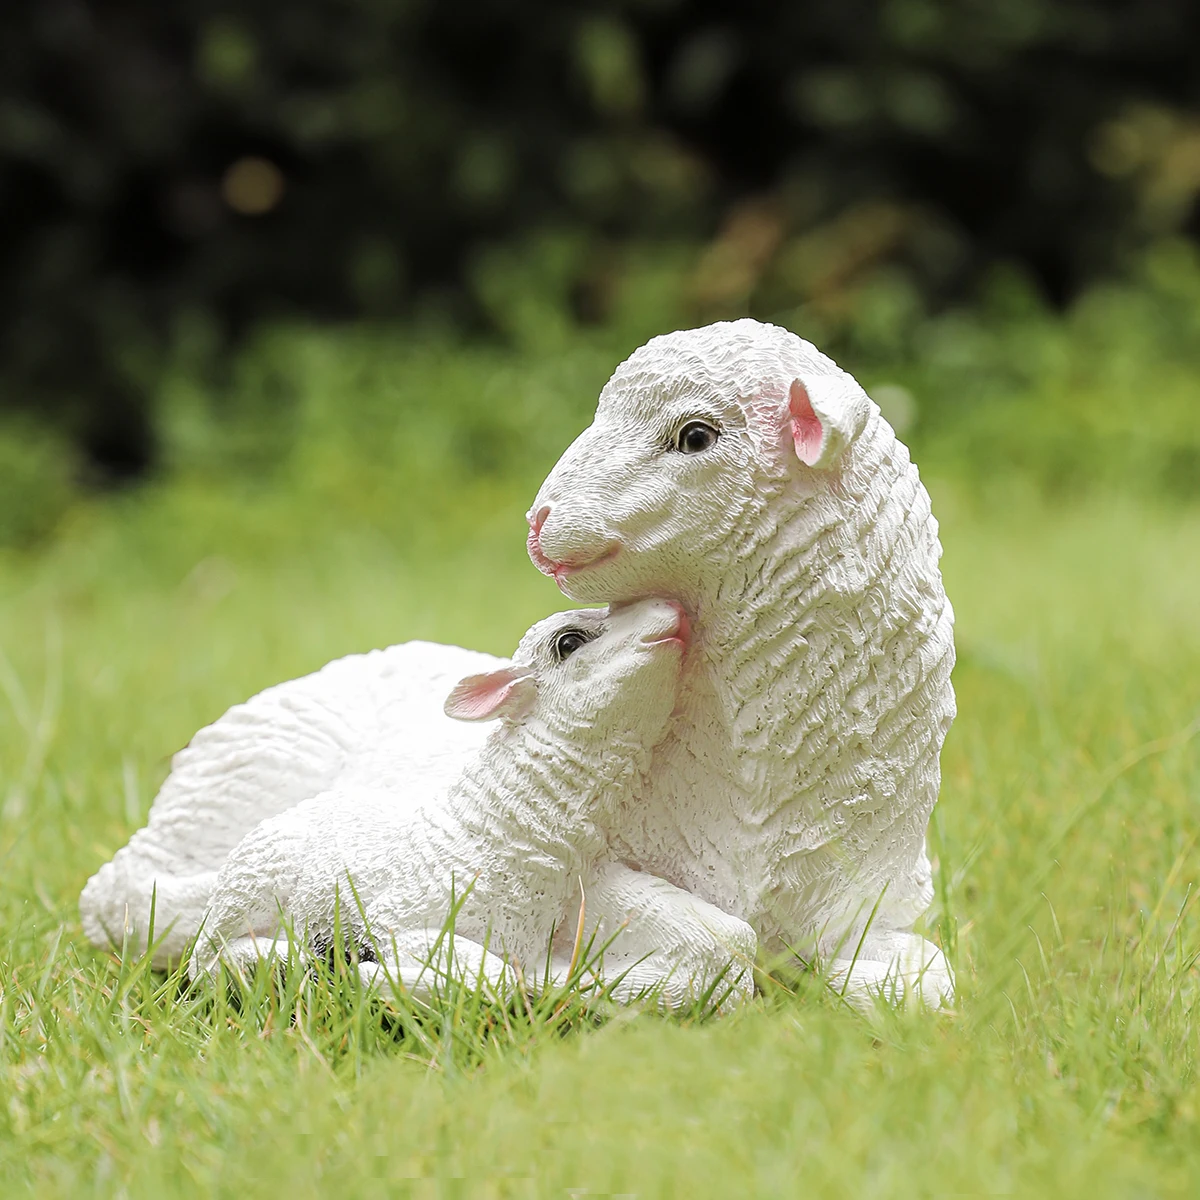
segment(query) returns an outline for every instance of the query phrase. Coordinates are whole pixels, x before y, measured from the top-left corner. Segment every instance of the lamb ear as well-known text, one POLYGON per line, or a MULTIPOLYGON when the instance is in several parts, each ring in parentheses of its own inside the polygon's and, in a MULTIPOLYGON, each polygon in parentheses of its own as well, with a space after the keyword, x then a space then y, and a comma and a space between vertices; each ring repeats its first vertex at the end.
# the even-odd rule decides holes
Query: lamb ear
POLYGON ((481 721, 504 717, 514 719, 524 714, 532 706, 537 694, 536 681, 518 669, 507 667, 488 673, 467 676, 454 687, 445 701, 444 710, 447 716, 464 721, 481 721))
POLYGON ((845 381, 837 376, 815 375, 806 380, 796 379, 790 385, 788 405, 793 441, 798 458, 811 468, 830 468, 839 459, 854 435, 853 423, 857 408, 852 395, 848 395, 845 381))

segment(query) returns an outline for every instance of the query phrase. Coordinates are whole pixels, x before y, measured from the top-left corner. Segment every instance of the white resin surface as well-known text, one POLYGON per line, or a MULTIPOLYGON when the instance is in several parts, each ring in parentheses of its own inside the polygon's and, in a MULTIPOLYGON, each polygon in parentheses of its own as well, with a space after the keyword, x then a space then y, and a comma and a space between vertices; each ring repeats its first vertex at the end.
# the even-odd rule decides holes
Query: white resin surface
POLYGON ((449 719, 442 708, 446 696, 463 675, 495 669, 506 660, 456 647, 412 642, 337 660, 313 674, 272 687, 233 708, 194 736, 189 745, 174 756, 171 773, 153 802, 147 825, 90 879, 79 900, 84 931, 94 944, 120 946, 126 937, 134 950, 144 949, 153 903, 157 966, 177 959, 202 925, 218 872, 233 849, 258 823, 318 794, 337 789, 387 792, 399 808, 451 784, 486 737, 487 728, 449 719))
POLYGON ((428 988, 453 961, 469 979, 480 970, 496 983, 517 965, 528 987, 543 983, 548 958, 555 983, 568 976, 581 914, 584 934, 604 950, 600 969, 619 999, 655 985, 671 1007, 704 994, 714 983, 740 998, 752 993, 756 938, 749 926, 666 883, 608 860, 605 827, 624 796, 644 775, 672 716, 684 648, 677 605, 647 599, 611 615, 597 610, 551 617, 530 630, 508 668, 464 682, 473 719, 501 718, 452 784, 397 806, 390 791, 357 786, 333 789, 261 823, 236 846, 218 875, 207 921, 191 967, 194 975, 224 959, 238 966, 276 950, 289 931, 300 939, 300 953, 337 944, 336 930, 370 960, 359 967, 371 981, 390 974, 412 988, 428 988), (589 632, 594 637, 560 661, 554 645, 564 630, 589 632), (443 930, 454 910, 453 956, 444 955, 443 930))
MULTIPOLYGON (((941 582, 936 520, 907 451, 853 378, 803 340, 784 330, 745 319, 655 338, 619 367, 602 393, 595 421, 562 456, 531 506, 531 556, 572 598, 593 604, 672 596, 691 613, 693 633, 673 720, 642 775, 596 818, 613 870, 690 897, 749 926, 768 954, 789 948, 826 957, 852 997, 915 992, 931 1005, 951 1000, 954 982, 941 952, 910 930, 933 896, 924 833, 939 788, 939 751, 954 713, 952 612, 941 582), (696 419, 718 431, 714 442, 697 454, 676 448, 679 429, 696 419)), ((322 793, 369 797, 403 812, 411 799, 450 788, 483 741, 481 730, 443 717, 441 700, 460 675, 491 669, 501 661, 458 648, 411 643, 333 663, 319 673, 266 691, 203 730, 178 756, 143 831, 90 881, 80 901, 85 930, 96 944, 145 937, 152 885, 159 930, 172 923, 159 960, 178 954, 206 913, 216 876, 238 842, 261 821, 322 793)), ((661 941, 674 936, 664 918, 661 941)))
POLYGON ((857 951, 863 987, 889 975, 892 990, 917 989, 933 1005, 953 997, 953 980, 941 952, 908 931, 933 898, 924 833, 939 790, 941 745, 954 715, 952 614, 938 566, 941 549, 928 496, 906 449, 857 382, 807 342, 780 328, 745 320, 657 337, 620 365, 602 393, 594 422, 561 457, 531 506, 531 555, 572 598, 590 603, 657 593, 677 597, 694 617, 695 637, 675 726, 656 752, 645 792, 632 796, 613 829, 614 853, 749 922, 767 950, 818 951, 845 969, 857 951), (721 430, 712 448, 691 456, 670 449, 675 432, 697 418, 721 430))

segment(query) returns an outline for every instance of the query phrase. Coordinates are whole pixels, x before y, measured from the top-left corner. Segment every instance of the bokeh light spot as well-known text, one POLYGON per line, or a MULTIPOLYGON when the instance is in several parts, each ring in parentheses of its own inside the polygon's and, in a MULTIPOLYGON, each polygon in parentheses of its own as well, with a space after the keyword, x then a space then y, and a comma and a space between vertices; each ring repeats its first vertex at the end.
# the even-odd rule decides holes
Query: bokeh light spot
POLYGON ((221 184, 221 194, 228 206, 238 213, 253 216, 262 215, 274 209, 282 199, 286 185, 283 174, 275 164, 261 157, 247 156, 237 160, 226 169, 221 184))

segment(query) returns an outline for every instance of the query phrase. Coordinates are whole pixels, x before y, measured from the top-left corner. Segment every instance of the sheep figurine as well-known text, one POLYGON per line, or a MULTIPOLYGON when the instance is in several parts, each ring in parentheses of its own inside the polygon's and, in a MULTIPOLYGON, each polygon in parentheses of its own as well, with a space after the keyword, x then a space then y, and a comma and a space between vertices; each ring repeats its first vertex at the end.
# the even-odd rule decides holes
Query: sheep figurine
MULTIPOLYGON (((612 859, 683 890, 750 925, 768 954, 791 950, 823 956, 851 1000, 913 993, 935 1007, 953 998, 953 978, 942 953, 911 930, 933 897, 924 834, 939 788, 939 752, 954 714, 952 610, 941 582, 936 520, 909 454, 856 381, 808 343, 782 328, 744 320, 656 337, 619 366, 602 393, 595 420, 554 467, 529 511, 529 556, 571 597, 590 604, 669 594, 683 601, 695 624, 676 715, 645 776, 605 818, 612 859)), ((334 662, 316 674, 269 689, 200 732, 177 758, 143 829, 90 881, 80 900, 84 930, 96 944, 145 945, 153 895, 160 963, 176 955, 200 926, 218 871, 235 844, 260 821, 324 791, 406 793, 389 782, 420 778, 423 792, 447 786, 482 741, 477 728, 445 718, 440 699, 459 675, 501 668, 504 662, 455 647, 410 643, 334 662)))
POLYGON ((616 858, 668 880, 753 926, 766 952, 819 953, 853 995, 913 993, 935 1007, 953 998, 953 978, 943 955, 911 929, 933 896, 924 832, 939 790, 941 747, 954 715, 952 611, 939 574, 940 544, 927 493, 905 448, 857 382, 814 347, 782 328, 741 320, 655 338, 620 365, 602 392, 594 422, 566 451, 541 488, 528 514, 530 558, 572 598, 589 604, 657 593, 678 597, 693 617, 695 634, 675 723, 657 750, 645 786, 631 790, 609 833, 616 858))
POLYGON ((653 987, 670 1007, 724 986, 734 1001, 751 994, 756 938, 749 926, 665 882, 608 859, 605 827, 624 793, 649 767, 652 747, 667 731, 690 627, 679 605, 661 600, 644 600, 615 611, 587 610, 548 617, 527 632, 509 666, 465 678, 444 704, 447 715, 464 721, 501 720, 448 789, 425 795, 378 790, 325 793, 264 821, 241 840, 219 873, 207 922, 191 963, 194 976, 224 961, 241 968, 270 953, 286 954, 286 926, 305 937, 304 950, 332 945, 337 913, 371 984, 385 973, 419 989, 432 986, 431 956, 458 896, 452 960, 464 973, 500 982, 513 962, 524 965, 524 978, 540 981, 550 951, 551 978, 560 982, 569 969, 580 906, 605 952, 601 969, 621 999, 653 987))

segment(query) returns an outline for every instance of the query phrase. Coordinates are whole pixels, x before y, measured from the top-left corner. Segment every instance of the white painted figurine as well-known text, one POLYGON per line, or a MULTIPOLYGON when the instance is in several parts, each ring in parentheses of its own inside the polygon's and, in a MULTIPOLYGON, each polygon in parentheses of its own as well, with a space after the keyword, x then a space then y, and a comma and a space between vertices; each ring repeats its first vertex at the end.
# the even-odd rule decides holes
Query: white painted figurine
MULTIPOLYGON (((573 599, 609 603, 658 594, 679 600, 693 619, 693 647, 683 668, 677 716, 653 754, 648 775, 604 821, 614 860, 652 875, 749 924, 767 955, 791 950, 829 960, 833 978, 856 1001, 913 994, 934 1006, 953 1001, 953 975, 939 950, 912 930, 933 897, 924 833, 939 787, 939 752, 954 713, 952 612, 941 582, 936 520, 909 454, 855 380, 808 343, 781 328, 744 320, 656 337, 619 367, 602 393, 595 421, 562 456, 530 508, 529 554, 573 599)), ((156 888, 156 926, 170 929, 158 959, 174 956, 201 925, 217 874, 236 843, 260 821, 322 792, 386 792, 403 805, 404 781, 419 777, 423 795, 451 784, 483 736, 441 714, 441 700, 454 678, 505 664, 458 648, 412 643, 335 662, 313 675, 268 690, 205 729, 179 755, 144 828, 89 883, 80 901, 85 931, 98 944, 145 941, 152 888, 156 888)))
POLYGON ((601 394, 595 421, 567 450, 541 488, 529 513, 531 558, 573 599, 596 603, 655 593, 679 598, 694 620, 694 648, 682 684, 679 717, 657 750, 645 791, 631 796, 612 829, 615 855, 665 878, 752 925, 767 953, 793 949, 832 958, 835 979, 855 964, 852 990, 917 991, 933 1007, 953 1000, 953 980, 944 956, 911 929, 933 897, 924 833, 939 790, 939 753, 954 714, 952 613, 937 565, 941 549, 928 495, 905 448, 857 382, 809 344, 782 328, 744 320, 654 338, 619 367, 601 394))
POLYGON ((357 790, 327 792, 262 822, 239 843, 220 871, 192 974, 225 962, 242 967, 272 953, 287 959, 287 928, 301 939, 300 953, 333 945, 336 913, 369 982, 387 973, 413 988, 432 987, 436 947, 458 897, 452 960, 468 980, 481 973, 495 984, 517 963, 528 986, 542 983, 548 958, 554 983, 568 976, 583 903, 583 929, 603 951, 602 970, 618 999, 656 988, 661 1002, 673 1008, 711 992, 734 1002, 752 994, 756 938, 749 926, 668 883, 608 859, 606 828, 625 794, 642 778, 672 715, 690 625, 677 604, 645 599, 612 612, 589 610, 560 614, 536 624, 523 639, 509 666, 462 680, 445 703, 448 715, 465 721, 501 720, 449 789, 430 795, 357 790))

